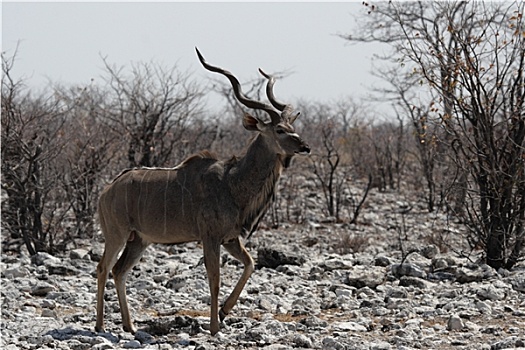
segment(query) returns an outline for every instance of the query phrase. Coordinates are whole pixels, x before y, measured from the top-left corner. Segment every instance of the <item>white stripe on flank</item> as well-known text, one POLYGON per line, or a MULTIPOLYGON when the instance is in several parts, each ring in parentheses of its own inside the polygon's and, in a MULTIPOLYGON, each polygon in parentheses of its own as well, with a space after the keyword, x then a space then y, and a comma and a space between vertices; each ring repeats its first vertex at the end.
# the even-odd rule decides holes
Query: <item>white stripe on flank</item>
POLYGON ((167 175, 165 190, 164 195, 164 236, 166 236, 167 232, 167 197, 169 182, 170 171, 166 171, 167 175))
POLYGON ((168 171, 175 170, 179 169, 183 162, 178 165, 174 167, 145 167, 135 168, 138 170, 166 170, 168 171))
POLYGON ((131 214, 129 213, 128 200, 128 189, 129 183, 126 182, 125 185, 125 210, 127 218, 128 224, 130 230, 132 229, 131 227, 131 223, 130 218, 131 214))
POLYGON ((141 213, 140 215, 141 207, 142 188, 144 180, 149 171, 147 170, 146 170, 140 182, 139 189, 139 194, 137 204, 137 224, 139 228, 142 228, 141 221, 141 213))

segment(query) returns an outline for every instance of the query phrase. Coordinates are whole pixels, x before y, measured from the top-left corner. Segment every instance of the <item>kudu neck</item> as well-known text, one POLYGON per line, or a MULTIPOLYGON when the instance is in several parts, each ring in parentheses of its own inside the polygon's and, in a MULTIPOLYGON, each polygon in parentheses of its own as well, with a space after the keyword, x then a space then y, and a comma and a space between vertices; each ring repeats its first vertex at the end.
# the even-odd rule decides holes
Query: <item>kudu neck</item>
POLYGON ((263 135, 259 134, 252 142, 249 146, 244 157, 240 160, 239 165, 242 169, 241 173, 249 173, 250 175, 247 180, 250 181, 266 179, 269 175, 273 173, 277 170, 279 176, 282 169, 282 157, 276 153, 268 143, 269 143, 263 135))
POLYGON ((238 205, 243 206, 261 206, 262 202, 270 200, 273 194, 276 182, 279 178, 283 168, 283 157, 275 153, 263 135, 258 135, 252 142, 248 148, 244 157, 238 160, 234 170, 231 174, 230 185, 237 198, 238 205))

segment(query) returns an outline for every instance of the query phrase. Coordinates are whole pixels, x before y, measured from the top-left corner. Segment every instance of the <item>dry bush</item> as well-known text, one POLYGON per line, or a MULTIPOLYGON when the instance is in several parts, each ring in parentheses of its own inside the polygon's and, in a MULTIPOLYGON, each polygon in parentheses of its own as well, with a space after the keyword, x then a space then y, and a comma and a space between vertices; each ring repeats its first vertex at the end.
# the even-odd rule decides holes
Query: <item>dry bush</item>
MULTIPOLYGON (((363 17, 356 35, 345 36, 348 40, 365 42, 378 41, 390 44, 393 52, 387 58, 394 70, 377 72, 392 82, 392 71, 402 78, 402 89, 392 89, 390 93, 397 96, 398 102, 411 116, 419 141, 428 141, 428 137, 436 137, 435 150, 428 146, 420 150, 422 165, 430 196, 440 187, 444 201, 454 192, 454 203, 448 205, 472 232, 469 236, 473 249, 481 245, 484 249, 486 263, 495 268, 510 268, 525 257, 525 166, 524 157, 525 141, 524 94, 525 42, 524 2, 433 2, 421 7, 421 2, 383 3, 379 6, 364 3, 368 16, 363 17), (436 179, 433 167, 439 163, 449 175, 436 179), (435 128, 424 128, 432 123, 435 128)), ((429 210, 433 208, 433 197, 429 197, 429 210)))
POLYGON ((10 74, 15 59, 2 56, 2 86, 1 103, 2 107, 1 120, 2 146, 1 150, 2 160, 2 232, 4 249, 19 249, 23 244, 32 255, 40 251, 55 251, 63 242, 57 242, 56 236, 65 231, 63 220, 69 210, 69 204, 64 201, 64 193, 55 187, 61 175, 55 171, 62 151, 69 141, 68 135, 64 133, 65 115, 56 97, 43 95, 35 97, 25 91, 22 82, 13 81, 10 74))
POLYGON ((338 232, 334 249, 337 253, 342 254, 356 253, 364 251, 368 247, 370 238, 363 234, 350 231, 351 232, 346 231, 338 232))
POLYGON ((140 63, 131 67, 131 73, 126 74, 122 68, 113 67, 104 60, 107 73, 106 80, 111 90, 104 106, 104 117, 112 127, 123 135, 127 143, 127 153, 128 167, 147 166, 168 166, 174 159, 181 159, 188 155, 186 151, 188 145, 192 145, 194 140, 188 138, 187 130, 197 115, 201 115, 201 102, 202 93, 187 75, 181 73, 174 67, 169 69, 157 64, 140 63))

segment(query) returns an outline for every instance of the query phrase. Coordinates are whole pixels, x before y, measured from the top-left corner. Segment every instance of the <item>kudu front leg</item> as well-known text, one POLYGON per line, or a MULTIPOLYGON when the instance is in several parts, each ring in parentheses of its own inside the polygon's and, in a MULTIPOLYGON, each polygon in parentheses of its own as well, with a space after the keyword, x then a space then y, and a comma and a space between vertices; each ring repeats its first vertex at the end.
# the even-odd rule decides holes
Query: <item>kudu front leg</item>
POLYGON ((228 242, 223 245, 228 252, 235 258, 243 263, 244 267, 243 273, 229 297, 226 300, 219 313, 220 319, 222 322, 229 313, 235 305, 245 285, 249 279, 254 270, 254 263, 253 259, 247 251, 240 239, 241 238, 236 239, 228 242))
MULTIPOLYGON (((106 284, 109 274, 109 272, 115 264, 118 258, 118 254, 126 244, 126 239, 121 240, 117 239, 108 244, 108 238, 106 238, 106 243, 103 255, 97 267, 97 313, 95 330, 98 332, 105 332, 104 323, 104 296, 106 284)), ((104 232, 109 232, 109 231, 104 224, 103 218, 101 216, 101 225, 104 232)))
POLYGON ((126 293, 126 282, 128 273, 139 261, 149 244, 145 242, 136 234, 135 237, 132 241, 128 241, 126 246, 122 254, 112 270, 122 317, 123 330, 132 333, 136 333, 136 329, 131 318, 126 293))
POLYGON ((98 265, 97 270, 97 310, 95 330, 98 332, 105 332, 104 321, 104 296, 106 283, 109 275, 109 271, 116 261, 119 247, 116 247, 116 249, 109 249, 106 247, 105 251, 98 265))
POLYGON ((210 331, 211 335, 215 335, 219 330, 218 305, 218 299, 220 284, 220 243, 214 242, 203 240, 203 244, 204 260, 209 282, 210 293, 211 297, 210 324, 210 331))

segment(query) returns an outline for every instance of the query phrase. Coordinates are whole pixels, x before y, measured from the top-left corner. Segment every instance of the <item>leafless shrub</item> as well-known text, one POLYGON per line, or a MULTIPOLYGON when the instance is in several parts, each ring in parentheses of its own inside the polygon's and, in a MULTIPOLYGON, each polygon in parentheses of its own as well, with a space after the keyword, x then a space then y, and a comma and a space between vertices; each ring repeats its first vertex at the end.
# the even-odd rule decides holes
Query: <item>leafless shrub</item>
POLYGON ((104 103, 106 94, 95 86, 88 86, 83 88, 74 87, 69 90, 63 87, 55 87, 55 95, 60 96, 61 101, 67 108, 67 118, 63 128, 70 141, 61 153, 60 161, 55 170, 60 175, 58 183, 64 194, 64 202, 69 203, 73 219, 70 230, 73 237, 92 237, 95 231, 95 217, 98 194, 104 184, 103 179, 108 177, 114 159, 120 148, 120 136, 104 123, 104 111, 100 108, 104 103))
POLYGON ((324 196, 326 213, 328 215, 336 218, 337 221, 341 220, 341 205, 343 201, 343 192, 349 172, 347 165, 347 159, 343 158, 344 133, 343 132, 344 128, 338 115, 334 111, 331 106, 323 104, 311 104, 302 106, 304 116, 302 122, 308 125, 309 135, 311 135, 312 153, 310 157, 311 163, 310 170, 315 176, 315 178, 324 196))
POLYGON ((334 246, 335 251, 340 254, 356 253, 361 252, 369 245, 370 238, 365 235, 358 233, 359 232, 347 231, 346 230, 342 232, 338 232, 336 242, 334 246))
POLYGON ((202 94, 195 84, 190 81, 189 77, 177 71, 175 67, 167 69, 157 64, 142 63, 132 66, 131 75, 126 75, 123 68, 117 69, 104 60, 105 65, 108 76, 107 81, 112 91, 112 95, 104 109, 105 117, 112 122, 113 127, 123 135, 127 142, 127 158, 129 167, 146 166, 163 166, 176 159, 180 160, 187 155, 187 146, 192 144, 193 140, 188 139, 186 132, 193 119, 201 113, 201 106, 199 102, 202 94))
POLYGON ((64 132, 65 114, 57 99, 52 96, 43 95, 34 97, 25 91, 21 81, 15 83, 10 74, 16 57, 8 58, 2 55, 2 86, 1 103, 2 107, 1 120, 2 146, 1 150, 2 160, 2 225, 8 236, 4 249, 9 249, 13 244, 17 250, 21 242, 32 255, 40 251, 55 251, 58 244, 55 238, 64 229, 62 220, 70 207, 63 200, 65 195, 56 189, 55 183, 59 181, 59 175, 54 171, 57 159, 68 141, 68 137, 64 132))
POLYGON ((439 252, 444 254, 448 252, 450 249, 450 240, 446 232, 434 232, 434 230, 431 234, 426 237, 426 243, 436 246, 438 248, 439 252))
MULTIPOLYGON (((418 118, 435 122, 438 131, 437 161, 449 165, 448 173, 453 176, 444 177, 440 185, 446 200, 452 188, 458 195, 450 208, 462 206, 456 213, 472 231, 471 244, 484 247, 486 263, 495 268, 510 268, 523 258, 525 243, 525 174, 523 157, 525 146, 524 90, 525 44, 523 14, 525 5, 518 1, 507 3, 461 2, 435 2, 422 6, 421 2, 396 3, 391 2, 372 7, 366 2, 368 17, 363 21, 359 34, 345 38, 354 41, 379 41, 391 44, 395 52, 387 58, 399 67, 409 81, 415 82, 419 93, 406 94, 405 107, 419 109, 418 118)), ((433 163, 428 163, 426 176, 429 183, 433 163)), ((420 138, 422 133, 415 122, 415 126, 420 138)), ((426 148, 423 152, 434 151, 426 148)))
POLYGON ((403 170, 405 164, 407 152, 407 131, 402 118, 398 118, 397 123, 389 122, 377 123, 369 126, 370 131, 369 135, 375 161, 374 171, 370 174, 373 178, 374 183, 383 191, 388 187, 391 189, 399 189, 402 176, 404 175, 403 170))

